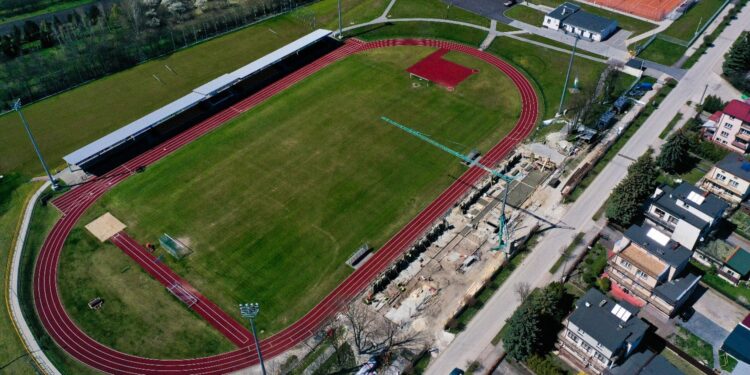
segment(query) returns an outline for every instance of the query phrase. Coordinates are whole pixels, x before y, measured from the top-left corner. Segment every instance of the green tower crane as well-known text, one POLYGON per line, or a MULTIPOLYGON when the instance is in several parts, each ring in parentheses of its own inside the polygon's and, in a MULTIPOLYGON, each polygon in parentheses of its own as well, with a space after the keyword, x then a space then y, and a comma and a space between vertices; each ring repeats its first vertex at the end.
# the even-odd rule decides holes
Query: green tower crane
POLYGON ((434 140, 428 136, 416 130, 401 124, 385 116, 381 116, 382 120, 430 144, 464 161, 470 168, 475 166, 484 170, 494 176, 503 180, 506 184, 503 196, 502 207, 498 227, 498 246, 492 250, 501 250, 508 244, 505 239, 506 221, 505 212, 510 184, 514 179, 513 177, 506 175, 495 170, 464 154, 454 150, 434 140))

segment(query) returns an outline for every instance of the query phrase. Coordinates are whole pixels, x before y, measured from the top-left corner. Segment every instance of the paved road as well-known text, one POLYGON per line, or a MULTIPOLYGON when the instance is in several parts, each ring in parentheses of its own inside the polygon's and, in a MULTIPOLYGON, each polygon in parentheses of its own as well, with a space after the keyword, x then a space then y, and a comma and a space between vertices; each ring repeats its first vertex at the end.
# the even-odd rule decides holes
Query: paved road
MULTIPOLYGON (((446 375, 455 367, 465 367, 467 362, 477 359, 490 343, 493 338, 520 303, 514 291, 514 286, 522 282, 535 286, 543 286, 552 280, 548 271, 566 245, 571 242, 576 232, 589 230, 595 225, 591 218, 607 199, 612 189, 626 174, 626 170, 631 161, 625 158, 617 157, 610 162, 563 217, 563 223, 578 230, 553 229, 542 239, 535 249, 471 321, 464 332, 457 336, 451 345, 439 355, 428 369, 428 374, 446 375)), ((743 30, 750 29, 750 7, 745 7, 736 20, 716 40, 712 49, 698 61, 692 69, 688 71, 678 85, 660 106, 623 147, 621 154, 631 157, 637 157, 645 152, 647 148, 657 140, 659 134, 686 101, 699 102, 705 86, 715 79, 716 68, 721 64, 724 54, 743 30)))

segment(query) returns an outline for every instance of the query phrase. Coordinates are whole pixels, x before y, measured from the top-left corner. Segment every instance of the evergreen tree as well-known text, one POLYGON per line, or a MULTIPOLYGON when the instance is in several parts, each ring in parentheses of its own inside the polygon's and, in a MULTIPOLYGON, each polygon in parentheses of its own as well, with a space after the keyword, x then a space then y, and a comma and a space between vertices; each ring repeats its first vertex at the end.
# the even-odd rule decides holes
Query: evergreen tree
POLYGON ((723 64, 723 73, 734 86, 743 91, 750 90, 750 80, 748 80, 748 74, 750 71, 750 33, 745 32, 735 41, 727 55, 723 64))
POLYGON ((628 175, 616 186, 611 195, 606 208, 606 215, 610 220, 623 226, 628 226, 633 223, 640 213, 643 204, 653 192, 657 185, 657 179, 659 175, 658 167, 653 159, 653 150, 649 149, 646 153, 637 159, 628 169, 628 175))
POLYGON ((507 355, 511 358, 518 361, 524 361, 530 356, 537 352, 539 344, 540 328, 541 319, 537 310, 530 304, 522 304, 513 314, 510 319, 506 322, 507 328, 503 336, 503 342, 507 355))
POLYGON ((722 99, 717 96, 713 95, 708 95, 705 99, 702 106, 703 110, 710 113, 714 113, 723 109, 726 104, 722 99))
POLYGON ((661 151, 657 159, 657 163, 662 169, 668 173, 679 173, 684 171, 692 165, 689 151, 691 148, 691 141, 688 135, 682 130, 671 135, 666 143, 662 146, 661 151))

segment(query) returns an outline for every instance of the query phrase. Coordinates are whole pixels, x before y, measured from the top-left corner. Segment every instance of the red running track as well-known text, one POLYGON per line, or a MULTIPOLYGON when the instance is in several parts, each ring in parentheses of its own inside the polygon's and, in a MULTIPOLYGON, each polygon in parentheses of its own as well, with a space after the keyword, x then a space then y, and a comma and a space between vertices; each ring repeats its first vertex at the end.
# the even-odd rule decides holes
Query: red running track
POLYGON ((167 266, 124 232, 119 232, 109 240, 121 249, 155 279, 166 287, 170 292, 187 305, 191 309, 201 316, 223 335, 237 346, 241 347, 251 344, 252 334, 245 327, 230 316, 175 273, 167 266))
MULTIPOLYGON (((65 240, 73 227, 89 206, 114 185, 123 180, 138 167, 150 164, 226 122, 317 71, 351 54, 372 49, 402 45, 435 47, 461 52, 482 59, 505 73, 517 87, 522 99, 521 113, 514 129, 483 157, 484 162, 491 165, 499 161, 534 129, 537 120, 539 103, 532 85, 523 74, 504 61, 490 54, 462 44, 452 42, 420 39, 386 40, 366 43, 351 38, 345 45, 173 138, 125 163, 111 172, 71 191, 52 202, 64 214, 48 234, 37 260, 34 278, 34 297, 36 310, 45 328, 52 338, 73 357, 87 365, 104 372, 122 374, 208 374, 227 373, 258 364, 257 355, 250 344, 230 352, 208 357, 179 360, 165 360, 145 358, 123 353, 102 345, 84 333, 66 313, 57 290, 58 264, 65 240)), ((264 355, 270 358, 282 353, 314 334, 326 320, 340 308, 341 302, 350 300, 365 288, 467 192, 471 185, 487 173, 473 166, 377 251, 370 260, 348 277, 308 313, 290 326, 261 342, 264 355)))

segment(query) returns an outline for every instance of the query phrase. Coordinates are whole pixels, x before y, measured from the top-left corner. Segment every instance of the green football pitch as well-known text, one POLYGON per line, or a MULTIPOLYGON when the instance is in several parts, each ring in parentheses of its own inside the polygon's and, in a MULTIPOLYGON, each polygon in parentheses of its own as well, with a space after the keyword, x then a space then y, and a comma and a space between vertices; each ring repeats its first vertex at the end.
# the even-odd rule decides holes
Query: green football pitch
MULTIPOLYGON (((361 244, 368 242, 376 249, 466 170, 455 158, 379 120, 383 114, 428 134, 439 141, 466 152, 475 147, 485 152, 512 129, 520 112, 520 96, 510 80, 495 68, 470 56, 452 52, 444 57, 479 71, 451 91, 410 78, 405 69, 435 50, 424 47, 395 47, 353 55, 321 71, 118 185, 104 197, 78 225, 82 226, 107 210, 128 225, 127 231, 140 242, 156 242, 159 235, 165 232, 188 243, 195 253, 179 261, 164 256, 170 267, 223 309, 238 318, 237 302, 259 302, 263 308, 257 324, 265 337, 291 324, 316 304, 352 271, 344 262, 361 244)), ((108 278, 106 283, 96 282, 104 274, 121 272, 125 256, 112 246, 102 246, 94 258, 76 253, 76 243, 98 246, 80 229, 71 236, 62 257, 60 289, 72 315, 87 333, 120 350, 141 352, 154 331, 173 318, 159 307, 167 293, 144 293, 140 288, 161 288, 153 283, 127 284, 126 278, 108 278), (89 299, 93 286, 100 297, 121 300, 117 309, 90 310, 72 308, 89 299), (107 339, 119 334, 132 336, 127 342, 107 339), (134 298, 133 294, 154 295, 152 299, 134 298), (135 325, 143 336, 133 339, 135 325), (117 313, 117 319, 107 320, 105 315, 117 313)), ((174 355, 156 347, 148 355, 174 355)))

